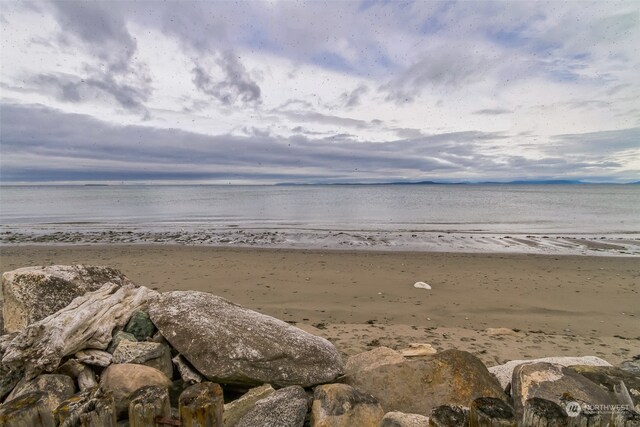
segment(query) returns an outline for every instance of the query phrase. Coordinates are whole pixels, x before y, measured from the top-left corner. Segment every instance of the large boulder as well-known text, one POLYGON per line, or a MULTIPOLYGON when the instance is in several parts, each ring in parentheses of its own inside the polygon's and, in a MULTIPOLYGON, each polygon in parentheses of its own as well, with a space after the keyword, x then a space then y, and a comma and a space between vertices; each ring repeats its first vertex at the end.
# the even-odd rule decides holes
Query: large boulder
POLYGON ((88 292, 97 290, 109 282, 120 285, 133 283, 116 269, 100 266, 71 265, 69 266, 57 265, 42 267, 26 267, 3 273, 2 278, 2 290, 4 301, 4 330, 9 333, 17 331, 58 311, 72 302, 75 298, 88 292))
POLYGON ((598 405, 605 405, 617 403, 610 393, 574 370, 560 365, 542 362, 532 364, 524 364, 517 366, 513 372, 511 393, 517 420, 522 421, 524 416, 524 408, 528 399, 537 398, 552 402, 563 408, 572 401, 579 404, 598 405))
POLYGON ((100 382, 100 388, 105 392, 111 392, 115 401, 117 411, 120 415, 127 411, 131 396, 136 391, 145 386, 159 386, 169 388, 172 384, 169 378, 157 369, 142 365, 134 364, 112 364, 103 373, 100 382))
POLYGON ((581 357, 549 357, 525 360, 513 360, 501 365, 494 366, 489 368, 489 371, 497 377, 503 389, 507 389, 507 388, 511 382, 514 369, 523 364, 529 364, 541 362, 551 363, 563 366, 583 365, 592 366, 611 366, 611 364, 600 358, 593 356, 583 356, 581 357))
POLYGON ((346 366, 346 373, 372 369, 385 365, 402 362, 406 360, 399 352, 387 347, 382 346, 373 349, 369 351, 350 356, 347 361, 346 366))
POLYGON ((343 373, 344 367, 341 357, 336 348, 327 340, 310 334, 277 319, 246 309, 227 300, 207 293, 191 291, 175 291, 162 294, 158 300, 150 304, 149 313, 153 322, 170 344, 192 364, 194 368, 208 379, 215 382, 249 385, 269 383, 277 387, 292 385, 310 386, 331 381, 343 373))
POLYGON ((63 401, 71 396, 75 393, 75 385, 73 379, 67 375, 43 374, 30 381, 22 382, 15 387, 11 394, 7 397, 7 401, 9 401, 32 392, 44 392, 45 396, 44 403, 52 413, 63 401))
POLYGON ((235 427, 239 420, 254 407, 257 402, 271 395, 275 391, 271 385, 267 384, 262 386, 253 388, 237 399, 229 403, 224 405, 223 418, 225 427, 235 427))
POLYGON ((24 370, 19 367, 12 367, 2 362, 7 346, 17 334, 13 333, 0 336, 0 404, 7 395, 8 395, 23 377, 24 370))
POLYGON ((377 400, 373 396, 363 393, 347 384, 328 384, 315 387, 311 413, 311 427, 349 427, 353 426, 370 427, 378 427, 384 415, 384 411, 377 400))
POLYGON ((375 367, 371 369, 364 367, 357 370, 347 370, 345 382, 354 387, 377 398, 385 411, 398 411, 429 416, 433 408, 442 405, 460 405, 468 407, 475 398, 482 397, 492 397, 507 399, 500 385, 479 359, 467 352, 456 350, 448 350, 433 355, 375 367))
POLYGON ((258 401, 253 408, 246 413, 237 423, 235 427, 303 427, 309 403, 309 399, 302 387, 298 386, 290 386, 276 391, 269 396, 258 401))
POLYGON ((604 389, 608 390, 612 394, 616 394, 621 382, 623 382, 632 401, 635 411, 640 412, 640 376, 616 367, 598 366, 572 366, 569 369, 578 373, 590 380, 604 389))

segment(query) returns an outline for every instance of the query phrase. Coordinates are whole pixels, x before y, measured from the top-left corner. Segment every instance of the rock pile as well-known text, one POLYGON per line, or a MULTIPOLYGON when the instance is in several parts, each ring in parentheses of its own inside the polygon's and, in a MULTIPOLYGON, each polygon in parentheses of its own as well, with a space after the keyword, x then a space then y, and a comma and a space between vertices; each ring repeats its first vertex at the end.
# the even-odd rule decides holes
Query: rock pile
POLYGON ((0 426, 224 426, 324 427, 355 426, 413 427, 428 426, 640 425, 640 378, 633 360, 616 368, 597 358, 562 360, 520 361, 489 369, 471 353, 455 350, 436 352, 430 347, 403 353, 382 347, 349 358, 345 363, 337 349, 328 341, 279 320, 245 308, 208 293, 185 291, 161 293, 136 285, 119 272, 106 267, 56 266, 25 268, 2 274, 4 331, 0 338, 0 426))

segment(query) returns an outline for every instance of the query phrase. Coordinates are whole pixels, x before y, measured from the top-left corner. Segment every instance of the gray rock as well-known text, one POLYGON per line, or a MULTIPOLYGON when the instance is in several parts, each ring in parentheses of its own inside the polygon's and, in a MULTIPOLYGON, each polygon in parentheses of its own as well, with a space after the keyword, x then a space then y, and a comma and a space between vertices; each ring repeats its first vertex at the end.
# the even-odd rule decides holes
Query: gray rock
POLYGON ((448 350, 433 355, 380 366, 374 368, 348 372, 344 382, 364 392, 372 395, 378 399, 385 411, 398 411, 429 416, 434 407, 442 405, 459 405, 469 407, 472 401, 479 397, 494 397, 505 400, 506 396, 497 381, 487 370, 481 361, 469 353, 457 350, 448 350))
POLYGON ((107 352, 112 353, 114 352, 118 345, 121 341, 126 340, 134 342, 138 342, 136 338, 133 334, 127 332, 121 331, 117 331, 114 335, 112 340, 107 349, 107 352))
POLYGON ((52 412, 66 399, 75 393, 75 386, 72 378, 65 375, 43 374, 28 382, 21 382, 6 399, 9 401, 32 392, 45 392, 45 404, 52 412))
POLYGON ((127 411, 131 395, 140 388, 147 386, 160 386, 168 388, 173 384, 163 373, 156 369, 142 365, 134 364, 111 364, 103 373, 100 382, 100 389, 105 392, 111 392, 115 401, 116 407, 118 414, 123 414, 127 411))
POLYGON ((229 403, 224 405, 224 410, 223 414, 225 427, 235 427, 239 420, 254 407, 257 402, 271 395, 274 391, 273 387, 266 383, 265 385, 251 389, 239 398, 229 403))
POLYGON ((620 369, 627 371, 635 375, 636 375, 640 376, 640 354, 633 359, 626 361, 622 362, 619 366, 620 369))
POLYGON ((516 418, 520 423, 523 419, 525 403, 528 399, 538 398, 555 403, 561 407, 565 407, 567 403, 576 401, 580 404, 598 405, 617 404, 611 394, 593 382, 569 368, 560 365, 542 362, 531 364, 523 364, 514 369, 511 390, 516 418))
POLYGON ((195 369, 211 381, 231 384, 252 385, 270 383, 276 386, 301 385, 305 387, 332 381, 344 372, 344 366, 338 350, 327 340, 312 335, 275 318, 246 309, 227 300, 207 293, 190 291, 177 291, 161 294, 159 299, 150 304, 149 312, 152 320, 169 343, 192 364, 195 369))
POLYGON ((125 327, 124 331, 131 334, 139 341, 143 341, 147 339, 152 337, 156 329, 154 325, 151 321, 148 313, 144 311, 138 311, 134 312, 131 318, 125 327))
POLYGON ((311 427, 338 427, 365 426, 378 427, 384 415, 384 411, 377 400, 373 396, 361 392, 346 384, 328 384, 315 387, 311 413, 311 427))
POLYGON ((299 386, 290 386, 276 391, 268 397, 260 400, 256 403, 254 407, 241 418, 236 425, 236 427, 303 427, 309 403, 309 399, 303 388, 299 386))
POLYGON ((519 365, 543 362, 551 363, 563 366, 583 365, 594 366, 611 366, 611 364, 600 358, 593 356, 586 356, 582 357, 550 357, 526 360, 513 360, 501 365, 490 367, 489 371, 497 377, 503 389, 507 389, 511 381, 514 369, 519 365))
POLYGON ((399 412, 389 412, 384 415, 379 427, 429 427, 429 417, 417 414, 410 414, 399 412))
POLYGON ((134 342, 127 340, 122 340, 116 349, 113 353, 113 363, 127 363, 142 364, 153 367, 161 371, 170 379, 173 374, 173 365, 171 359, 171 353, 169 347, 163 344, 152 342, 134 342))
MULTIPOLYGON (((576 372, 613 394, 615 394, 620 382, 624 383, 635 410, 640 413, 640 376, 616 367, 596 366, 573 366, 568 369, 576 372)), ((622 404, 624 402, 617 402, 622 404)))
POLYGON ((108 282, 121 285, 133 283, 120 272, 110 267, 77 265, 69 266, 56 265, 44 267, 28 267, 6 272, 2 276, 2 289, 4 301, 4 331, 9 332, 20 331, 27 326, 56 312, 70 304, 73 299, 88 292, 97 290, 108 282))
POLYGON ((13 390, 23 376, 23 369, 12 367, 2 362, 3 356, 4 356, 7 344, 17 335, 17 333, 13 333, 0 336, 0 402, 13 390))
POLYGON ((0 335, 3 335, 4 333, 4 324, 3 309, 4 303, 2 299, 0 299, 0 335))

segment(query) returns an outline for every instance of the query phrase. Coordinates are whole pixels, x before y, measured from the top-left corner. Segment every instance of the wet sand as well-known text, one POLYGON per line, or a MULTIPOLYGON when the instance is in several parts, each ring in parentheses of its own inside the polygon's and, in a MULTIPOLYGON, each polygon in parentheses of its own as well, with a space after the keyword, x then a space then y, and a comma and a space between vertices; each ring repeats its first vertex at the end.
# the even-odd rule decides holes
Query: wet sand
POLYGON ((606 257, 533 255, 529 254, 335 251, 241 248, 219 248, 203 246, 157 245, 58 245, 53 246, 4 246, 0 248, 0 270, 5 271, 24 266, 79 263, 109 265, 120 269, 136 283, 162 290, 197 290, 211 292, 245 306, 279 318, 332 340, 344 354, 352 354, 380 344, 399 349, 411 342, 427 342, 439 350, 454 347, 473 352, 490 366, 512 359, 564 355, 570 356, 597 355, 614 364, 640 353, 640 257, 606 257), (514 329, 513 334, 493 336, 486 329, 501 327, 514 329), (413 283, 423 281, 433 286, 431 290, 415 289, 413 283))

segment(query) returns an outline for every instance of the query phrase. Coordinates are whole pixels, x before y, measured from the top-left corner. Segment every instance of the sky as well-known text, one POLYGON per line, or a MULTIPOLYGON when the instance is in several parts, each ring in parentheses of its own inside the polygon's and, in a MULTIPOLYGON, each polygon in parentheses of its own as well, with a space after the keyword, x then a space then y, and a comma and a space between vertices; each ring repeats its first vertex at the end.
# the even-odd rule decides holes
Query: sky
POLYGON ((88 182, 125 183, 163 182, 224 183, 243 184, 420 181, 504 181, 526 179, 580 179, 593 182, 626 182, 640 180, 640 2, 531 2, 321 1, 209 2, 165 1, 30 2, 0 0, 0 183, 88 182))

